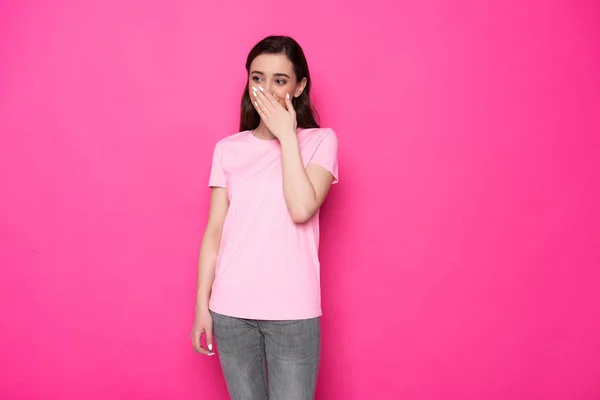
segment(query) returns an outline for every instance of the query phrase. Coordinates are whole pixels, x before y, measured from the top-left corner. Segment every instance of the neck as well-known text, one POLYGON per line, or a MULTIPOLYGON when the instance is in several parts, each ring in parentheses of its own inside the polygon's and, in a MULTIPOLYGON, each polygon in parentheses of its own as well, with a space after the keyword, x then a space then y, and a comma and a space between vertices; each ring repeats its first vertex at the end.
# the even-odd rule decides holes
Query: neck
POLYGON ((258 127, 253 131, 254 135, 259 138, 262 139, 269 140, 273 140, 277 137, 273 135, 263 122, 262 120, 261 120, 258 127))

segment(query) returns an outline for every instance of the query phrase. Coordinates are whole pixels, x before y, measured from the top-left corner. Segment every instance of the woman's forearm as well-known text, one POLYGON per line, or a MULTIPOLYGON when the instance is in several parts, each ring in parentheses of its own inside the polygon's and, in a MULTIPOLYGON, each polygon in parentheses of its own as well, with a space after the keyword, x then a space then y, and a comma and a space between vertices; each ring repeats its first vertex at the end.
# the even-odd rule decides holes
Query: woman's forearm
POLYGON ((284 196, 288 210, 294 222, 299 223, 307 221, 315 212, 317 208, 317 200, 315 190, 306 172, 302 159, 297 136, 294 135, 289 138, 281 141, 284 196))
POLYGON ((217 259, 221 236, 221 229, 207 228, 204 234, 199 254, 198 278, 197 289, 196 309, 206 309, 208 306, 211 290, 214 279, 217 259))

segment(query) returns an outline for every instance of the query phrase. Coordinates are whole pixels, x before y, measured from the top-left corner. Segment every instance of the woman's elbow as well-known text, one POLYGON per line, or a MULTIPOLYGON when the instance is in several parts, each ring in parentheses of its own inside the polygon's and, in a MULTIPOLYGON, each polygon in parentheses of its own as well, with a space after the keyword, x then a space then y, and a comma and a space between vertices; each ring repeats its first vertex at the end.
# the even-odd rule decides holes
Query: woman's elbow
POLYGON ((307 207, 297 207, 289 210, 292 221, 297 224, 301 224, 306 222, 310 220, 314 215, 316 211, 313 207, 307 207))

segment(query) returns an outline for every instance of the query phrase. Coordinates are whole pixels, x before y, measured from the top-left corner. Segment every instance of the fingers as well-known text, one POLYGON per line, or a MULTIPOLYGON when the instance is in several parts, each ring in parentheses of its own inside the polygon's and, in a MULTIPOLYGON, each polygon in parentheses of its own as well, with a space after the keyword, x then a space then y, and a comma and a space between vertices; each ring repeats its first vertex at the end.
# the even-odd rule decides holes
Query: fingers
POLYGON ((213 339, 212 328, 208 329, 206 329, 205 333, 207 345, 209 353, 208 355, 211 356, 215 354, 213 351, 213 339))
POLYGON ((268 102, 265 97, 262 91, 259 92, 256 87, 253 87, 253 99, 254 97, 253 103, 257 111, 263 120, 267 117, 270 112, 270 109, 267 104, 268 102))
POLYGON ((261 87, 257 88, 253 86, 253 97, 257 100, 259 105, 262 105, 264 113, 268 115, 273 112, 277 111, 279 109, 285 109, 277 99, 274 95, 266 91, 261 87))
POLYGON ((266 93, 262 87, 260 87, 260 90, 259 95, 262 94, 270 105, 272 110, 276 109, 280 104, 275 98, 273 95, 267 92, 266 93))
POLYGON ((212 331, 210 334, 210 343, 207 334, 207 345, 208 349, 205 349, 201 344, 201 337, 202 333, 199 331, 193 331, 191 335, 192 343, 194 350, 199 353, 204 355, 211 356, 215 354, 212 350, 213 346, 212 341, 212 331))
POLYGON ((295 118, 296 114, 295 115, 295 110, 292 103, 291 98, 289 93, 287 93, 286 96, 286 100, 285 100, 288 112, 295 118))
POLYGON ((258 99, 255 98, 253 101, 254 108, 255 108, 259 115, 261 119, 261 120, 266 121, 267 119, 267 117, 263 109, 261 104, 259 104, 258 99))
POLYGON ((273 106, 267 97, 266 93, 262 87, 258 89, 255 87, 253 87, 253 95, 255 100, 258 104, 258 106, 262 109, 265 114, 268 114, 274 109, 273 106))
POLYGON ((202 353, 201 340, 201 332, 197 331, 192 331, 191 336, 192 343, 194 350, 200 353, 202 353))
POLYGON ((287 112, 295 121, 296 115, 289 93, 287 94, 283 104, 274 96, 266 91, 261 87, 254 87, 253 85, 251 99, 257 112, 262 120, 269 125, 269 121, 279 118, 283 113, 283 116, 287 112))

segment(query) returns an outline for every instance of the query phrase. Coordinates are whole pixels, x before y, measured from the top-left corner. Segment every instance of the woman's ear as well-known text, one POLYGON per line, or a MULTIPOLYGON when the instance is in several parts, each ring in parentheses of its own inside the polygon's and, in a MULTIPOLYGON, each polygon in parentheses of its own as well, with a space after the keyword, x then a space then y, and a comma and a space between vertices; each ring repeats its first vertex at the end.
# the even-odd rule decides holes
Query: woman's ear
POLYGON ((301 95, 305 88, 307 83, 307 79, 305 76, 297 85, 296 90, 294 96, 294 97, 298 97, 301 95))

